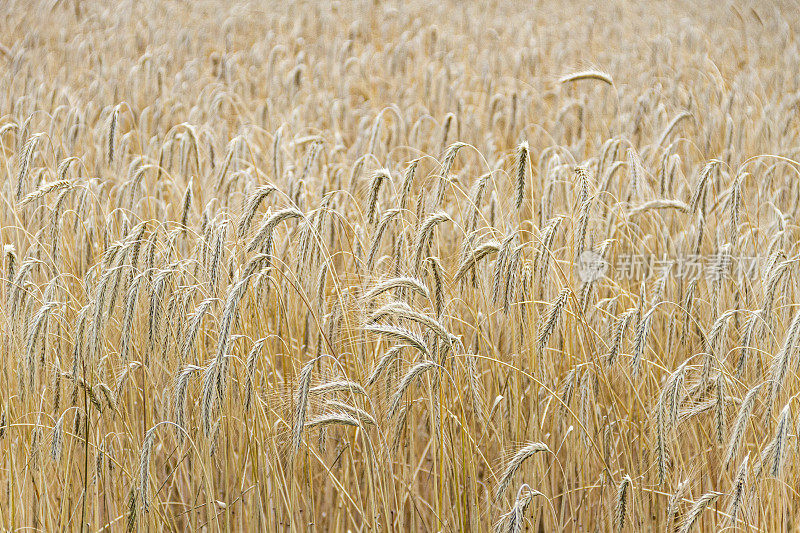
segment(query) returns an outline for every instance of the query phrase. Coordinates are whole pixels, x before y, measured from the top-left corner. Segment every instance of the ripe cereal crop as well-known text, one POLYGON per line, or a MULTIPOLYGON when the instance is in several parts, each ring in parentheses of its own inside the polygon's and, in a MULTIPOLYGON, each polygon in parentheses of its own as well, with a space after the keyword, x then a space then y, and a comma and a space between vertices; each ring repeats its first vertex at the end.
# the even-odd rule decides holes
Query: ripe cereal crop
POLYGON ((0 224, 0 529, 42 531, 670 531, 792 531, 800 527, 800 265, 800 75, 800 16, 790 2, 524 2, 121 0, 6 0, 0 4, 0 224))

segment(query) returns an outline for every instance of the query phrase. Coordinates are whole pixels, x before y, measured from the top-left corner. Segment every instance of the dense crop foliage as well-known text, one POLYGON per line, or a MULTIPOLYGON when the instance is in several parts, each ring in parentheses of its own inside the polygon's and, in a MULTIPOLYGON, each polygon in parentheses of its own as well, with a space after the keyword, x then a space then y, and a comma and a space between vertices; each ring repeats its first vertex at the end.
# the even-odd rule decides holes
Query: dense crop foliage
POLYGON ((0 237, 2 241, 0 377, 0 529, 62 530, 577 531, 787 531, 798 527, 800 314, 797 258, 800 152, 798 14, 787 6, 615 1, 594 7, 582 2, 284 2, 8 0, 0 4, 0 237))

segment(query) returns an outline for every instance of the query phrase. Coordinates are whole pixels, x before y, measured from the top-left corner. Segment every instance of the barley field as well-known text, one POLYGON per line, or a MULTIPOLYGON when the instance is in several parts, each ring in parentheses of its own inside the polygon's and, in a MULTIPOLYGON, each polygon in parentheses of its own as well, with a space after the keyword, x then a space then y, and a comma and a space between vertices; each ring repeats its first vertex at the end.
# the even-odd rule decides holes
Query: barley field
POLYGON ((792 531, 800 529, 800 288, 798 207, 800 203, 800 16, 793 2, 487 1, 192 1, 6 0, 0 4, 0 239, 3 247, 0 280, 0 529, 12 531, 577 531, 792 531))

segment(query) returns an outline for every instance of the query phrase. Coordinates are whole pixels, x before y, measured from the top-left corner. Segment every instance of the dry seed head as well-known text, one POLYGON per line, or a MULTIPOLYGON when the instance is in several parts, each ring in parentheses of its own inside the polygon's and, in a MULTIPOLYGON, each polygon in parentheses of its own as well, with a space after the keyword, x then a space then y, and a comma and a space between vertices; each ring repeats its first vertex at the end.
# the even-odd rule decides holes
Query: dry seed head
POLYGON ((537 344, 540 355, 546 346, 548 340, 557 327, 557 325, 563 310, 566 306, 567 301, 570 291, 568 288, 563 288, 554 302, 546 319, 543 324, 538 337, 537 344))
POLYGON ((388 350, 375 365, 365 381, 365 385, 369 387, 373 385, 384 371, 390 366, 390 364, 399 359, 403 348, 408 347, 405 345, 396 345, 388 350))
POLYGON ((390 405, 387 418, 392 419, 398 408, 403 395, 416 379, 420 377, 425 372, 439 366, 432 361, 424 361, 415 365, 404 375, 390 401, 390 405))
POLYGON ((114 158, 115 140, 115 136, 117 125, 119 113, 119 105, 114 107, 113 111, 110 116, 109 122, 108 145, 108 149, 107 153, 109 166, 113 162, 114 158))
POLYGON ((138 492, 142 511, 146 513, 149 512, 149 495, 148 491, 149 485, 149 477, 150 463, 152 455, 152 451, 155 438, 155 429, 159 426, 154 426, 148 430, 145 436, 140 456, 139 467, 139 488, 138 492))
POLYGON ((524 200, 525 190, 526 168, 528 163, 529 153, 529 146, 527 141, 522 141, 517 148, 517 162, 516 183, 515 208, 518 209, 521 207, 524 200))
POLYGON ((357 427, 361 427, 359 420, 347 414, 341 413, 332 413, 330 414, 321 415, 310 419, 305 422, 305 429, 322 428, 331 425, 340 425, 357 427))
POLYGON ((740 447, 744 434, 747 429, 747 423, 750 419, 750 416, 753 412, 753 406, 755 408, 756 396, 764 383, 761 383, 749 390, 742 401, 742 405, 739 406, 739 411, 733 424, 728 441, 728 450, 725 454, 725 466, 729 464, 740 447))
POLYGON ((258 231, 247 246, 247 250, 252 252, 258 249, 265 253, 270 254, 272 250, 273 234, 275 227, 283 221, 295 218, 303 218, 302 212, 295 208, 290 207, 277 212, 268 217, 262 224, 258 231))
POLYGON ((346 380, 335 380, 312 387, 309 390, 309 394, 319 396, 340 393, 367 395, 366 390, 357 382, 346 380))
POLYGON ((768 448, 772 450, 772 463, 770 467, 770 475, 777 478, 781 473, 785 457, 785 453, 788 447, 787 443, 791 419, 790 404, 787 403, 780 413, 774 439, 768 448))
POLYGON ((359 421, 360 425, 368 425, 375 426, 377 423, 374 417, 365 411, 356 407, 337 400, 326 400, 326 406, 327 406, 343 412, 359 421))
POLYGON ((563 84, 583 80, 591 79, 601 81, 611 86, 614 86, 613 80, 610 75, 598 70, 585 70, 566 75, 559 79, 559 83, 563 84))
POLYGON ((404 210, 406 209, 409 195, 411 191, 416 170, 420 160, 419 158, 418 158, 411 161, 406 168, 405 172, 404 172, 399 209, 404 210))
POLYGON ((366 263, 368 270, 372 270, 375 258, 379 249, 382 237, 386 230, 390 222, 402 212, 401 209, 390 209, 385 212, 381 218, 379 223, 375 231, 366 263))
POLYGON ((32 163, 34 155, 38 145, 40 137, 44 134, 33 134, 26 142, 20 155, 20 167, 17 180, 16 195, 17 201, 21 198, 24 191, 24 187, 28 172, 32 163))
POLYGON ((679 509, 689 485, 688 479, 680 482, 675 491, 670 497, 667 509, 667 531, 674 531, 674 525, 679 509))
POLYGON ((740 512, 744 497, 747 480, 749 454, 745 457, 740 466, 733 483, 733 487, 731 495, 731 501, 728 513, 730 517, 730 524, 735 526, 737 521, 737 516, 740 512))
POLYGON ((298 380, 298 387, 295 396, 295 408, 292 429, 292 456, 296 455, 300 447, 302 439, 302 434, 305 426, 312 369, 313 369, 313 361, 308 363, 301 369, 298 380))
POLYGON ((369 324, 364 326, 364 330, 370 332, 379 334, 388 339, 394 340, 398 342, 404 343, 416 349, 427 357, 430 357, 430 353, 426 344, 422 338, 414 332, 404 328, 395 326, 379 324, 369 324))
POLYGON ((432 237, 432 233, 435 227, 440 224, 451 219, 449 215, 443 212, 436 212, 431 214, 423 220, 419 228, 415 242, 414 261, 414 273, 419 272, 424 255, 432 237))
POLYGON ((368 223, 373 224, 375 220, 376 216, 378 195, 383 182, 387 180, 391 182, 391 177, 390 172, 386 169, 379 169, 373 176, 371 181, 366 211, 368 223))
MULTIPOLYGON (((188 383, 191 376, 203 368, 195 365, 188 365, 180 370, 175 380, 175 384, 173 392, 173 401, 172 406, 175 423, 179 426, 185 428, 185 412, 188 387, 188 383)), ((179 432, 179 439, 182 443, 183 437, 183 432, 179 432)))
POLYGON ((693 525, 703 512, 720 494, 719 492, 712 491, 702 495, 690 509, 685 518, 680 530, 681 533, 688 533, 691 529, 693 525))
POLYGON ((716 383, 715 423, 717 438, 718 442, 722 443, 724 440, 726 426, 725 409, 725 380, 724 375, 721 373, 717 376, 716 383))
POLYGON ((51 451, 50 453, 52 460, 58 463, 61 458, 63 447, 63 435, 64 437, 63 428, 64 418, 68 411, 65 411, 57 420, 53 428, 51 451))
POLYGON ((611 349, 607 357, 607 361, 609 365, 613 365, 617 356, 621 350, 625 335, 636 313, 636 309, 633 308, 628 310, 617 319, 613 328, 613 336, 611 349))
POLYGON ((480 208, 483 198, 485 190, 491 176, 492 175, 487 173, 481 176, 476 179, 469 196, 470 198, 469 215, 466 229, 467 233, 471 233, 476 230, 480 216, 480 208))
POLYGON ((782 348, 773 359, 770 369, 770 393, 767 406, 768 417, 776 401, 788 371, 790 360, 795 356, 797 343, 800 336, 800 311, 798 311, 788 328, 782 348))
POLYGON ((251 408, 254 385, 256 364, 266 339, 267 338, 261 338, 254 343, 246 358, 246 382, 244 402, 245 410, 249 412, 251 408))
POLYGON ((638 375, 644 355, 645 350, 650 331, 650 327, 653 315, 657 308, 654 306, 646 313, 640 322, 634 341, 634 351, 631 363, 632 367, 632 372, 634 376, 638 375))
POLYGON ((561 222, 565 218, 561 215, 558 215, 549 221, 545 227, 541 231, 540 243, 534 263, 534 270, 539 280, 543 283, 546 279, 549 267, 549 264, 552 252, 552 247, 556 232, 561 222))
POLYGON ((436 206, 441 206, 444 197, 446 186, 450 181, 449 175, 456 156, 461 148, 468 145, 462 142, 456 142, 448 147, 445 153, 442 164, 442 172, 440 177, 439 184, 433 205, 436 206))
POLYGON ((626 475, 621 482, 617 491, 616 504, 614 516, 614 527, 615 531, 620 532, 624 530, 625 521, 627 514, 628 500, 628 490, 631 483, 630 476, 626 475))
POLYGON ((494 500, 495 504, 502 498, 510 484, 512 478, 522 465, 524 461, 531 457, 537 453, 546 451, 549 452, 550 450, 546 444, 539 442, 532 442, 519 449, 507 464, 499 479, 498 485, 495 491, 494 500))
POLYGON ((374 286, 362 296, 363 302, 369 302, 373 300, 382 293, 399 288, 411 290, 418 293, 424 297, 429 299, 429 292, 426 286, 418 279, 409 277, 398 277, 385 280, 374 286))
POLYGON ((525 525, 524 518, 525 513, 533 497, 542 493, 531 489, 527 484, 523 484, 518 490, 515 502, 510 511, 501 517, 494 529, 495 533, 521 533, 525 525))
POLYGON ((435 319, 429 316, 414 310, 404 302, 391 302, 377 310, 373 314, 370 321, 376 322, 385 317, 409 320, 428 328, 434 333, 440 337, 443 342, 448 343, 453 342, 453 337, 441 323, 435 319))
POLYGON ((499 242, 494 240, 492 240, 483 243, 473 249, 471 249, 469 255, 461 263, 453 279, 455 281, 460 280, 467 272, 475 267, 479 261, 490 254, 498 252, 501 246, 499 242))

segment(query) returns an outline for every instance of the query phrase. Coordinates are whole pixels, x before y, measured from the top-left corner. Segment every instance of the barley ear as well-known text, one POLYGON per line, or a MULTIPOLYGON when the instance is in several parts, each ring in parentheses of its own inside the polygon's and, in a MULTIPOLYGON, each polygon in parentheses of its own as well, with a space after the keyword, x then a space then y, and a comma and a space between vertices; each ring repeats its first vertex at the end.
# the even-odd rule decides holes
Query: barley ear
POLYGON ((616 504, 614 515, 614 530, 620 532, 624 530, 625 521, 627 514, 628 496, 628 492, 631 481, 629 476, 625 475, 619 486, 617 491, 616 504))

